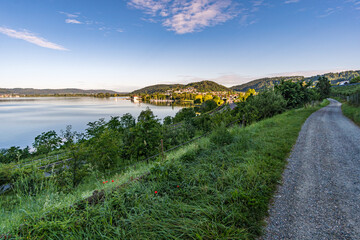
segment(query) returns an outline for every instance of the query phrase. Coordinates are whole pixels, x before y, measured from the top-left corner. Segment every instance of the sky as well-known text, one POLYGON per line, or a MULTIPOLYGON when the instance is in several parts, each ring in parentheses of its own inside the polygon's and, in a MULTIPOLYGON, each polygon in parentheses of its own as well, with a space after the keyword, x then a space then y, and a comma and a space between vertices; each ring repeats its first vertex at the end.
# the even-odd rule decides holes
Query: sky
POLYGON ((328 72, 335 72, 360 69, 360 0, 186 0, 17 0, 0 0, 0 88, 63 88, 106 89, 126 92, 150 85, 168 83, 186 83, 203 80, 212 80, 226 86, 237 85, 262 77, 293 75, 311 76, 328 72))

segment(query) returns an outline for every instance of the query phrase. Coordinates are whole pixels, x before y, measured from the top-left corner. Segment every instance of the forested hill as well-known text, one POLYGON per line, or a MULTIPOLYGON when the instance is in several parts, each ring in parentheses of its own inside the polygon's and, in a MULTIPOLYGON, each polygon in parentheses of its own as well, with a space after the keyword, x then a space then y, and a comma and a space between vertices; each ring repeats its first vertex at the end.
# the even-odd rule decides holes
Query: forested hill
POLYGON ((336 73, 328 73, 323 75, 319 75, 311 77, 306 78, 306 81, 310 81, 311 79, 314 83, 320 76, 324 76, 326 77, 330 80, 332 84, 336 84, 339 82, 344 81, 348 81, 356 77, 360 76, 360 70, 356 70, 358 71, 347 71, 336 73))
POLYGON ((119 93, 111 90, 100 89, 94 90, 85 90, 72 88, 62 89, 44 89, 24 88, 14 88, 10 89, 4 88, 0 88, 0 94, 9 94, 30 95, 45 95, 66 94, 89 94, 108 93, 112 94, 119 93))
POLYGON ((244 84, 231 87, 231 89, 232 89, 236 91, 245 92, 249 89, 254 89, 257 91, 256 92, 264 90, 268 88, 272 88, 283 80, 287 81, 288 80, 296 81, 300 81, 304 79, 304 77, 302 76, 291 76, 287 77, 285 76, 283 77, 264 78, 260 79, 254 80, 244 84))
POLYGON ((192 87, 196 89, 199 92, 205 92, 226 91, 230 91, 232 90, 222 85, 216 83, 212 81, 200 81, 202 82, 197 82, 186 84, 188 85, 178 84, 161 84, 149 86, 138 90, 133 91, 132 94, 149 94, 166 92, 168 90, 179 90, 188 88, 192 87))
POLYGON ((309 77, 306 78, 302 76, 295 76, 266 78, 258 79, 244 84, 231 87, 232 90, 243 92, 247 91, 249 89, 254 89, 258 92, 259 91, 265 90, 267 88, 272 88, 278 83, 282 80, 287 80, 298 81, 305 80, 306 82, 313 81, 315 84, 320 76, 324 76, 328 78, 331 82, 334 85, 342 81, 350 80, 358 76, 360 76, 360 70, 356 70, 358 71, 347 71, 336 73, 328 73, 326 74, 309 77))

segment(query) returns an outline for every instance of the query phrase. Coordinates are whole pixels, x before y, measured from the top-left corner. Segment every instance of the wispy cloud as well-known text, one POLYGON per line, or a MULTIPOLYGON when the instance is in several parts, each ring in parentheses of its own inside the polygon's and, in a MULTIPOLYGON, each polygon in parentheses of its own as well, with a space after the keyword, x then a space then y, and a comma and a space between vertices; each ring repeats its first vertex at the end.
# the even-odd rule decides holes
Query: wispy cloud
MULTIPOLYGON (((154 0, 129 0, 128 5, 131 7, 142 10, 146 14, 151 16, 151 21, 154 22, 160 20, 165 27, 169 30, 181 34, 190 33, 203 30, 204 28, 214 26, 225 22, 238 16, 246 8, 240 8, 241 5, 232 0, 154 0)), ((250 2, 256 7, 263 4, 263 0, 258 0, 250 2)))
POLYGON ((59 13, 65 15, 67 18, 65 20, 66 23, 73 24, 82 24, 82 22, 76 19, 79 18, 80 14, 81 13, 69 13, 60 11, 59 13))
POLYGON ((87 29, 97 30, 102 31, 106 35, 110 34, 112 32, 116 32, 121 33, 125 31, 121 28, 117 27, 118 28, 110 27, 106 26, 104 23, 97 21, 92 20, 87 18, 87 17, 80 13, 79 12, 75 13, 69 13, 61 11, 57 12, 59 13, 66 16, 65 23, 70 24, 76 24, 80 25, 81 24, 85 26, 88 26, 87 29))
POLYGON ((283 3, 287 4, 296 3, 300 2, 300 0, 287 0, 283 3))
POLYGON ((66 23, 77 24, 81 24, 83 23, 75 19, 66 19, 65 21, 66 23))
POLYGON ((319 15, 320 19, 321 18, 327 17, 333 14, 342 10, 342 7, 336 7, 334 8, 329 8, 325 10, 323 14, 319 15))
POLYGON ((8 28, 4 27, 0 27, 0 33, 4 34, 10 37, 23 40, 41 47, 57 50, 65 51, 69 50, 62 46, 51 42, 41 37, 37 36, 33 33, 30 32, 26 30, 18 31, 8 28))

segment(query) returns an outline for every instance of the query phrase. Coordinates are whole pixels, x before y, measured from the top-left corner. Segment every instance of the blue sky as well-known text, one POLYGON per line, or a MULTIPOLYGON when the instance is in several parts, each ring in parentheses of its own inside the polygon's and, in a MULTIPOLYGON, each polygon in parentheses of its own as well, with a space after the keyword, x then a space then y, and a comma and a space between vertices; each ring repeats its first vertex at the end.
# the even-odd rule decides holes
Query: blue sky
POLYGON ((87 89, 102 88, 120 91, 130 91, 140 87, 161 83, 185 83, 201 80, 213 80, 227 86, 237 85, 261 77, 287 75, 303 75, 308 76, 332 71, 353 70, 360 70, 360 0, 251 0, 113 0, 0 0, 0 87, 10 88, 17 87, 50 88, 80 88, 87 89))

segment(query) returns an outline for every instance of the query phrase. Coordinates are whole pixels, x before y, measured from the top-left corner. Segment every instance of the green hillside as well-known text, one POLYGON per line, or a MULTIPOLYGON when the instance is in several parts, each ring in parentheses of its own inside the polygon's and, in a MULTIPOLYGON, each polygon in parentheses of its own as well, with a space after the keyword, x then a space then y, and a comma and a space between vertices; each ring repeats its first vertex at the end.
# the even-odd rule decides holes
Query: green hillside
POLYGON ((306 78, 306 81, 310 81, 311 79, 314 83, 320 76, 324 76, 326 77, 330 80, 332 84, 336 84, 339 82, 344 81, 348 81, 356 77, 360 76, 360 70, 356 70, 358 71, 348 71, 336 73, 328 73, 323 75, 319 75, 311 77, 306 78))
POLYGON ((245 92, 249 89, 254 89, 257 91, 256 92, 264 90, 268 88, 272 88, 283 80, 301 81, 305 78, 302 76, 288 76, 290 77, 285 76, 283 77, 264 78, 260 79, 254 80, 250 82, 243 84, 231 87, 231 89, 236 91, 245 92))
POLYGON ((232 87, 230 88, 236 91, 245 92, 249 89, 254 89, 258 92, 264 90, 268 88, 272 88, 282 80, 287 80, 298 81, 305 80, 306 82, 313 81, 315 84, 320 76, 324 76, 326 77, 330 80, 332 84, 336 84, 339 82, 353 79, 354 78, 360 76, 360 70, 356 70, 358 71, 348 71, 336 73, 328 73, 326 74, 309 77, 306 78, 302 76, 295 76, 266 78, 258 79, 244 84, 238 85, 232 87))
POLYGON ((200 81, 202 82, 197 82, 186 84, 188 85, 178 84, 159 84, 150 86, 137 90, 133 91, 132 94, 145 94, 162 93, 172 89, 177 90, 185 89, 190 87, 194 87, 198 92, 204 92, 225 91, 230 91, 232 90, 222 85, 216 83, 212 81, 200 81))

